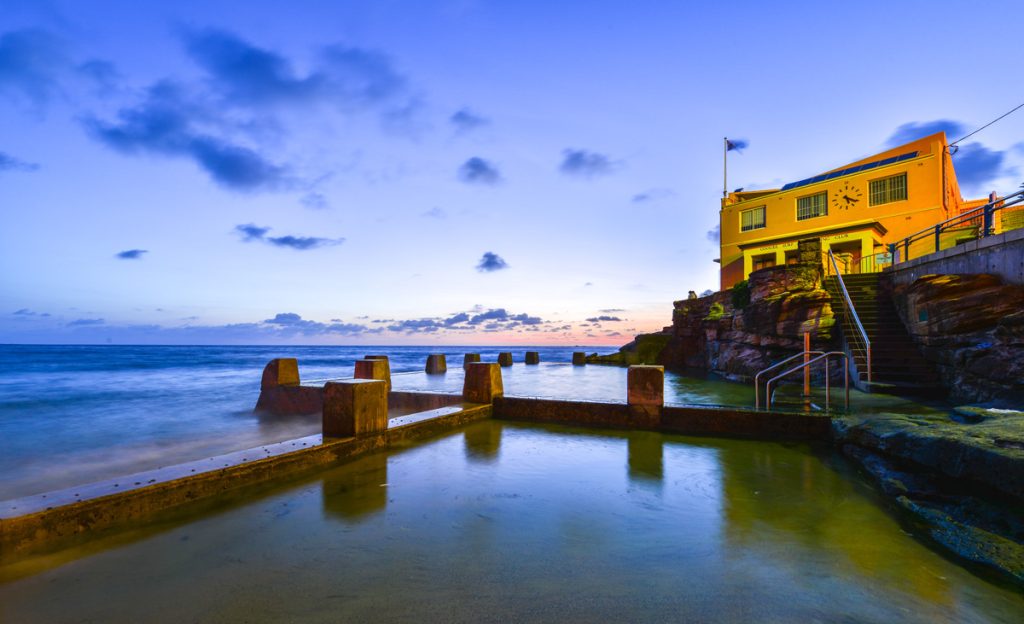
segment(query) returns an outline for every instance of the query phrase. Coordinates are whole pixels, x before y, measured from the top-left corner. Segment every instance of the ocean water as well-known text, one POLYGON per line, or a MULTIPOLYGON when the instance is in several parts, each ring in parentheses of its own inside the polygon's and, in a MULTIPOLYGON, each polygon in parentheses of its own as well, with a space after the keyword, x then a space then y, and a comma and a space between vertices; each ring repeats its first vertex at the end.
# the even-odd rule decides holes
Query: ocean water
MULTIPOLYGON (((396 388, 461 391, 461 363, 464 352, 480 352, 484 361, 496 361, 499 351, 512 351, 521 366, 525 347, 435 347, 97 346, 1 345, 0 350, 0 482, 0 500, 57 489, 319 432, 319 419, 257 417, 252 411, 258 396, 263 366, 274 357, 297 357, 303 381, 353 376, 354 361, 368 354, 388 354, 396 388), (429 379, 421 373, 428 353, 446 353, 451 374, 429 379)), ((539 352, 546 367, 570 369, 571 353, 581 348, 530 347, 539 352)), ((615 348, 587 349, 608 354, 615 348)), ((549 384, 547 392, 558 391, 549 384)))
MULTIPOLYGON (((319 417, 267 417, 253 414, 264 366, 275 357, 297 357, 303 383, 320 383, 324 380, 352 377, 354 361, 372 353, 389 355, 394 389, 460 393, 463 385, 462 355, 468 352, 480 353, 483 361, 496 362, 499 351, 512 351, 515 365, 501 370, 506 395, 601 401, 625 402, 627 369, 613 366, 571 366, 571 355, 581 347, 529 347, 540 352, 540 366, 526 366, 523 362, 526 347, 458 347, 70 346, 0 345, 0 460, 0 500, 45 492, 320 432, 319 417), (422 373, 429 353, 446 353, 449 371, 443 376, 422 373)), ((666 403, 752 407, 754 402, 752 385, 666 373, 665 392, 666 403)), ((900 410, 906 400, 854 393, 858 409, 900 410)), ((585 348, 587 352, 611 353, 615 348, 585 348)))

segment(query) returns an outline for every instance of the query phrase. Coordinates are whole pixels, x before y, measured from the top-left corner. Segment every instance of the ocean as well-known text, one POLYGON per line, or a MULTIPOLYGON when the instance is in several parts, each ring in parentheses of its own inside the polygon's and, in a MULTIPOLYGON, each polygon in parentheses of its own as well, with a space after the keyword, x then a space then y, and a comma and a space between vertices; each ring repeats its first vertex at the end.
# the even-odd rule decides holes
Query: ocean
MULTIPOLYGON (((460 391, 462 354, 477 351, 485 361, 496 361, 499 351, 512 351, 518 363, 527 349, 539 351, 543 363, 568 372, 573 347, 433 347, 359 346, 355 347, 207 346, 77 346, 1 345, 0 350, 0 492, 0 500, 71 486, 319 432, 319 419, 258 417, 251 412, 258 396, 262 369, 274 357, 297 357, 303 380, 352 377, 355 360, 369 354, 387 354, 398 388, 460 391), (401 375, 422 370, 428 353, 446 353, 451 374, 431 380, 424 375, 401 375)), ((615 348, 587 349, 587 352, 613 353, 615 348)))

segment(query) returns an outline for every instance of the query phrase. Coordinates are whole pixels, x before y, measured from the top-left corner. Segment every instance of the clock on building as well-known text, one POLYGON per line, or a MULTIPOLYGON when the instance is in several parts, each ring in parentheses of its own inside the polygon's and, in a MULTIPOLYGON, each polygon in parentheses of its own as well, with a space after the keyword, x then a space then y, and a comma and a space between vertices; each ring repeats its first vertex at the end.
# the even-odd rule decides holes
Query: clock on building
POLYGON ((854 185, 847 181, 833 194, 832 203, 833 207, 847 209, 855 207, 862 197, 861 191, 854 185))

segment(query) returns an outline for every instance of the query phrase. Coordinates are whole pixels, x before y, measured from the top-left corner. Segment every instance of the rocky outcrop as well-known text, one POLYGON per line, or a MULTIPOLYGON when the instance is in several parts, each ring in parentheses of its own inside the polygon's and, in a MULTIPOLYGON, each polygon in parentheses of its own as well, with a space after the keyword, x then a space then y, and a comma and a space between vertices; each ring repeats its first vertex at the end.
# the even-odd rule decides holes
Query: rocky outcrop
POLYGON ((672 325, 657 334, 642 335, 612 356, 592 356, 587 360, 596 363, 629 364, 641 363, 660 364, 673 368, 715 373, 734 380, 746 381, 774 362, 803 350, 803 333, 810 332, 814 349, 824 350, 832 347, 834 319, 830 295, 823 287, 820 260, 820 243, 816 239, 800 243, 803 263, 761 269, 750 274, 749 279, 731 290, 718 292, 704 297, 683 299, 674 303, 672 325))
POLYGON ((1024 518, 1018 513, 1024 501, 1024 412, 970 407, 957 409, 956 421, 944 413, 910 415, 880 414, 867 417, 847 416, 833 419, 834 440, 845 454, 859 463, 898 507, 907 512, 923 533, 961 557, 1006 573, 1019 583, 1024 583, 1024 518))
POLYGON ((997 275, 931 275, 922 277, 908 286, 898 287, 893 292, 894 300, 910 333, 920 347, 925 357, 932 362, 955 398, 966 401, 1000 401, 1015 405, 1024 404, 1024 287, 1006 284, 997 275))

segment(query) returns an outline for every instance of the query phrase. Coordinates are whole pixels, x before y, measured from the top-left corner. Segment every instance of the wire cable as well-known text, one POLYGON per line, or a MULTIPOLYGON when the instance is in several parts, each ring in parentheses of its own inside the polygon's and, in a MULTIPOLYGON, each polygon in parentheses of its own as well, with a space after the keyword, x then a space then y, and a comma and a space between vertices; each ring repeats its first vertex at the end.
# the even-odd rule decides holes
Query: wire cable
POLYGON ((974 131, 949 144, 951 146, 953 146, 990 126, 1020 109, 1024 107, 1024 103, 1020 104, 1006 113, 988 123, 974 131))

